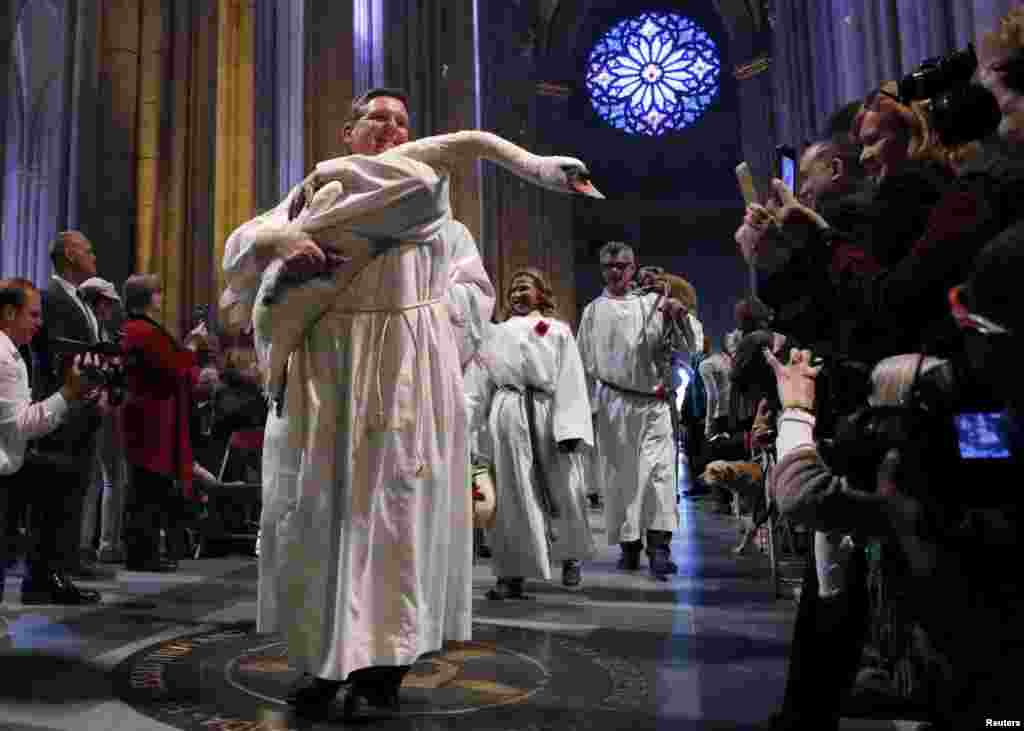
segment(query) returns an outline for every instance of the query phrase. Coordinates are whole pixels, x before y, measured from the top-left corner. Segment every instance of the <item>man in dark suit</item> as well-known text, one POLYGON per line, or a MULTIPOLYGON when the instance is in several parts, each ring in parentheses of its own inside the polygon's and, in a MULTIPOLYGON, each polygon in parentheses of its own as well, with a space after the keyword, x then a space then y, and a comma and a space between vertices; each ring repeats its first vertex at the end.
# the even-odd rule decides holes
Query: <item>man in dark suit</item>
MULTIPOLYGON (((95 556, 82 556, 80 549, 82 514, 88 483, 93 477, 93 466, 97 445, 97 431, 102 421, 100 404, 93 400, 74 410, 60 429, 37 442, 33 451, 38 470, 52 479, 68 485, 68 489, 60 492, 49 491, 34 498, 33 523, 36 545, 22 589, 23 603, 51 603, 78 604, 99 601, 99 593, 75 586, 69 577, 90 579, 111 577, 113 572, 100 570, 94 563, 95 556)), ((33 342, 39 365, 39 376, 34 383, 38 396, 43 397, 56 390, 63 379, 63 370, 68 360, 57 345, 58 337, 93 344, 99 341, 99 325, 95 316, 76 291, 82 282, 96 275, 96 257, 91 242, 79 231, 66 231, 58 234, 51 245, 50 254, 54 273, 43 295, 43 327, 33 342)))

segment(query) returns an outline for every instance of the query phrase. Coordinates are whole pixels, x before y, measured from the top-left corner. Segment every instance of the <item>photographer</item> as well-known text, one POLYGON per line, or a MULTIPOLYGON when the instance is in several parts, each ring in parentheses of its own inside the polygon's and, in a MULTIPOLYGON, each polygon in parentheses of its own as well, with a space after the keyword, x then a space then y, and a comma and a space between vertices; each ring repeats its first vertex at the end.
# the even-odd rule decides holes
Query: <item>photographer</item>
MULTIPOLYGON (((778 421, 777 464, 770 475, 769 486, 781 514, 816 531, 812 558, 805 573, 792 644, 783 710, 774 720, 776 729, 837 729, 843 701, 851 689, 858 670, 869 622, 868 569, 863 542, 872 537, 897 538, 902 547, 916 558, 922 555, 916 529, 922 510, 919 502, 891 489, 874 490, 875 473, 855 481, 834 473, 823 459, 813 436, 820 366, 812 366, 810 351, 792 349, 788 365, 784 365, 768 350, 764 356, 775 372, 782 411, 778 421)), ((868 402, 874 406, 898 405, 905 399, 919 369, 927 373, 941 361, 913 356, 891 357, 877 366, 872 375, 872 395, 868 402)), ((887 454, 878 471, 878 480, 888 482, 898 463, 896 456, 887 454)))
POLYGON ((131 486, 126 508, 125 537, 126 569, 169 572, 177 567, 175 561, 161 559, 159 548, 160 530, 164 529, 168 538, 168 554, 172 557, 182 555, 183 549, 177 545, 175 525, 182 516, 183 498, 191 497, 193 456, 190 435, 191 400, 198 374, 194 352, 183 347, 156 320, 161 310, 162 288, 156 275, 136 274, 125 282, 124 295, 127 318, 124 324, 121 342, 126 361, 127 396, 123 408, 123 417, 126 457, 131 469, 131 486))
MULTIPOLYGON (((58 391, 43 401, 31 402, 30 367, 18 349, 26 347, 41 326, 42 312, 40 293, 29 280, 17 278, 0 280, 0 537, 0 600, 3 593, 4 575, 8 560, 6 538, 7 507, 12 491, 25 489, 32 480, 33 469, 22 470, 28 441, 53 431, 62 423, 68 412, 69 406, 85 399, 88 392, 78 360, 67 370, 64 383, 58 391)), ((23 584, 23 599, 32 599, 32 593, 52 583, 59 586, 62 603, 82 603, 90 595, 81 593, 63 573, 52 577, 44 546, 30 556, 28 577, 23 584), (25 596, 25 585, 29 588, 29 597, 25 596)), ((39 515, 37 519, 44 523, 47 516, 39 515)))
MULTIPOLYGON (((83 510, 82 554, 96 556, 104 564, 123 561, 122 540, 122 529, 127 473, 124 457, 118 404, 110 403, 111 408, 104 413, 102 424, 98 433, 97 457, 93 477, 83 510), (94 546, 99 532, 99 550, 94 546)), ((122 300, 111 282, 98 277, 92 277, 78 286, 78 294, 93 313, 98 323, 100 342, 114 344, 120 336, 115 325, 122 300)))

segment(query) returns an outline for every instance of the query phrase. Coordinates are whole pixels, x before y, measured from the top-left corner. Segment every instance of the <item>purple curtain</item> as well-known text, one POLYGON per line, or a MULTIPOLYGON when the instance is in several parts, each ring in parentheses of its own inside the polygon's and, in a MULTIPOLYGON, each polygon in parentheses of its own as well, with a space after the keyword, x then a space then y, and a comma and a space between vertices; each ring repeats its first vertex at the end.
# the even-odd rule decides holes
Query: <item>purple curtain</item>
POLYGON ((860 98, 884 80, 902 77, 926 58, 941 55, 976 41, 1010 8, 1020 4, 1020 0, 954 0, 945 3, 934 0, 774 0, 773 66, 775 113, 779 142, 798 145, 813 138, 831 113, 843 104, 860 98))

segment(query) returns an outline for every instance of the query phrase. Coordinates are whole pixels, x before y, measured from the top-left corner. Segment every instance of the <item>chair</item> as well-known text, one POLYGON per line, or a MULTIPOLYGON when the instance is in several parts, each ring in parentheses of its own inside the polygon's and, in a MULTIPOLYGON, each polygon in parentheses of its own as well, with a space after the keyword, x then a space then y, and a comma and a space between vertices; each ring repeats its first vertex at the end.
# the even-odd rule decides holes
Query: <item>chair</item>
POLYGON ((807 552, 798 537, 807 538, 806 532, 781 515, 769 490, 769 475, 777 460, 774 450, 765 450, 760 456, 764 469, 764 487, 768 509, 767 532, 767 545, 773 584, 776 598, 790 597, 798 600, 802 587, 804 570, 808 560, 807 552))
POLYGON ((197 559, 207 553, 211 542, 243 541, 252 544, 252 550, 255 554, 258 534, 257 530, 261 506, 262 484, 247 479, 225 483, 225 479, 240 467, 242 477, 246 477, 250 471, 260 472, 264 429, 246 429, 233 432, 228 440, 217 477, 221 485, 207 488, 207 516, 201 521, 193 557, 197 559))
POLYGON ((230 462, 233 455, 248 457, 251 461, 254 457, 258 460, 262 458, 264 431, 261 427, 260 429, 247 429, 233 432, 228 441, 217 478, 223 483, 230 462))

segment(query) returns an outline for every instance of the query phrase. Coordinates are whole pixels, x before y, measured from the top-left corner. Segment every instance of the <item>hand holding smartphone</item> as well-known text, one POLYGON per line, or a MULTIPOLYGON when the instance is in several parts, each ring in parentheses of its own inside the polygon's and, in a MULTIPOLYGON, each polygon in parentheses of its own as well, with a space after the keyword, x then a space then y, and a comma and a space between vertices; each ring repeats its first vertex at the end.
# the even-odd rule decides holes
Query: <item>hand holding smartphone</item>
POLYGON ((735 172, 740 190, 747 205, 759 203, 759 198, 750 168, 747 162, 743 161, 735 168, 735 172))
POLYGON ((781 145, 776 148, 776 176, 785 183, 788 188, 796 194, 798 181, 797 176, 798 170, 796 152, 793 147, 785 145, 781 145))

